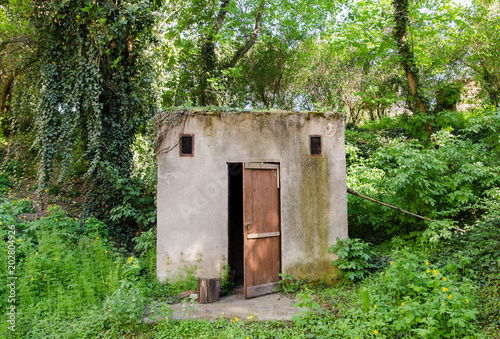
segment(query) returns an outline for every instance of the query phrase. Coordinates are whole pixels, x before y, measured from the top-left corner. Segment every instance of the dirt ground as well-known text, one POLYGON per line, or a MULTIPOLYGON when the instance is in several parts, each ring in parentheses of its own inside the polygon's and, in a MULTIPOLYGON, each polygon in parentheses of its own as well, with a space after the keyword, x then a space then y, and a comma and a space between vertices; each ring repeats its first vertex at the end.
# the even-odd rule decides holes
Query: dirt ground
POLYGON ((238 321, 246 321, 285 320, 291 320, 292 315, 300 311, 299 307, 293 306, 293 303, 299 301, 276 293, 255 298, 245 300, 243 295, 239 294, 221 297, 219 301, 209 304, 200 304, 196 302, 192 303, 188 301, 171 305, 170 306, 173 310, 172 319, 187 319, 189 318, 215 320, 219 318, 238 318, 238 321))

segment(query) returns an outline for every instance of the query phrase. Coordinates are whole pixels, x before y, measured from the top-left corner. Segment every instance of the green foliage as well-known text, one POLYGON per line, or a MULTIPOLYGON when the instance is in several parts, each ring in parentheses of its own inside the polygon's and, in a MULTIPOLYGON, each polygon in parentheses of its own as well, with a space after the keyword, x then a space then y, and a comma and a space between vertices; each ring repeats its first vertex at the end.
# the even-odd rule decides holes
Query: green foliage
MULTIPOLYGON (((136 133, 155 113, 155 100, 152 89, 151 50, 147 49, 153 43, 154 3, 140 0, 134 0, 117 3, 109 1, 92 4, 82 0, 71 0, 63 3, 52 1, 43 2, 24 13, 18 10, 29 5, 23 2, 12 2, 12 15, 22 16, 27 15, 27 24, 30 28, 33 53, 26 56, 29 67, 24 71, 30 82, 21 80, 16 88, 19 99, 12 107, 15 122, 20 122, 25 115, 31 117, 31 131, 35 137, 35 149, 38 153, 38 164, 39 192, 49 187, 69 186, 67 180, 83 173, 86 186, 86 212, 102 216, 123 202, 123 190, 115 190, 115 177, 109 173, 115 173, 120 178, 131 178, 132 148, 136 133), (29 103, 22 102, 24 97, 29 98, 29 103), (35 11, 37 15, 28 16, 31 11, 35 11)), ((26 133, 19 126, 15 126, 15 133, 26 133)))
POLYGON ((363 139, 363 130, 359 129, 354 133, 346 133, 348 140, 346 148, 351 155, 348 161, 348 187, 376 199, 437 221, 429 224, 414 217, 373 203, 357 197, 349 197, 350 233, 370 241, 375 236, 383 237, 387 234, 394 235, 415 236, 424 232, 425 237, 436 241, 453 235, 453 228, 464 223, 473 223, 478 216, 491 210, 498 200, 496 187, 500 184, 497 169, 500 160, 497 153, 491 153, 491 149, 498 145, 495 137, 498 126, 496 119, 497 111, 477 111, 478 116, 463 117, 464 128, 456 131, 449 127, 444 128, 434 134, 432 143, 425 145, 416 140, 401 138, 387 138, 381 135, 375 138, 371 134, 366 140, 369 146, 364 146, 365 154, 359 146, 363 139), (372 228, 377 229, 377 233, 365 238, 362 232, 372 228), (479 121, 489 121, 488 125, 479 124, 479 121))
POLYGON ((232 287, 234 286, 234 281, 233 283, 230 279, 231 274, 231 270, 228 264, 224 264, 222 267, 221 278, 221 291, 228 293, 230 292, 232 287))
POLYGON ((339 273, 341 277, 352 282, 361 280, 365 278, 371 269, 372 269, 376 266, 372 262, 375 253, 370 248, 371 244, 354 238, 348 238, 344 240, 337 238, 335 244, 328 249, 329 252, 337 254, 339 258, 333 261, 333 265, 340 269, 339 273))
POLYGON ((439 244, 432 258, 444 268, 453 273, 458 274, 465 278, 482 281, 484 278, 495 277, 500 273, 500 218, 496 216, 478 223, 467 228, 465 233, 455 236, 439 244))
POLYGON ((286 294, 295 294, 300 291, 308 287, 309 280, 308 276, 307 276, 300 280, 293 279, 292 275, 281 273, 279 275, 281 278, 279 282, 280 286, 280 291, 286 294))
MULTIPOLYGON (((486 303, 490 319, 495 319, 495 301, 484 299, 497 295, 492 278, 496 272, 487 270, 485 275, 468 273, 472 264, 479 271, 495 260, 498 251, 494 245, 488 247, 487 238, 497 239, 497 224, 490 222, 497 217, 488 218, 490 223, 478 224, 475 234, 471 228, 462 240, 467 244, 477 240, 479 246, 473 247, 459 243, 446 248, 445 242, 440 243, 442 255, 429 260, 420 248, 404 248, 410 245, 399 238, 392 244, 401 249, 390 252, 391 260, 385 272, 364 279, 361 286, 350 284, 345 287, 312 287, 304 281, 294 281, 288 276, 282 276, 283 286, 290 293, 295 293, 299 299, 297 306, 303 310, 293 317, 293 322, 264 322, 233 318, 229 320, 205 321, 174 321, 168 317, 170 310, 160 305, 154 315, 166 314, 167 318, 154 325, 146 325, 142 320, 146 306, 153 298, 160 299, 162 304, 178 300, 177 293, 196 288, 201 257, 194 261, 185 260, 174 282, 158 283, 149 261, 155 251, 155 232, 151 230, 144 232, 135 239, 137 255, 123 255, 107 239, 105 225, 93 216, 83 222, 69 217, 60 207, 50 206, 49 215, 39 220, 25 221, 22 214, 32 212, 32 203, 27 200, 0 203, 0 218, 4 240, 0 244, 0 259, 6 261, 9 225, 16 228, 16 269, 18 274, 16 338, 77 338, 100 337, 107 338, 151 336, 162 338, 179 338, 194 336, 202 338, 225 337, 278 337, 286 338, 335 337, 370 337, 378 331, 377 336, 391 338, 405 335, 411 337, 474 337, 478 332, 477 306, 480 301, 486 303), (471 253, 452 255, 454 249, 469 246, 471 253), (484 282, 485 290, 479 289, 468 277, 484 282)), ((357 240, 350 240, 337 250, 346 255, 348 260, 363 258, 358 265, 364 265, 373 254, 368 245, 357 240)), ((0 335, 7 335, 6 321, 0 327, 0 335)), ((0 270, 1 278, 6 280, 6 267, 0 270)), ((7 286, 0 286, 0 293, 5 296, 7 286)), ((487 319, 480 317, 482 323, 487 323, 487 319)))
POLYGON ((389 338, 400 337, 423 338, 476 337, 478 330, 477 316, 480 314, 477 308, 478 302, 476 295, 477 288, 471 281, 459 279, 456 275, 449 274, 430 263, 421 255, 412 254, 408 248, 401 251, 395 251, 390 255, 398 259, 392 260, 386 270, 380 274, 376 274, 364 280, 358 290, 344 290, 338 287, 318 291, 319 299, 301 295, 303 306, 310 305, 312 310, 294 318, 295 325, 304 327, 308 333, 317 336, 325 335, 340 337, 378 337, 389 338), (317 308, 321 302, 332 306, 332 313, 317 308))
POLYGON ((8 190, 12 188, 14 185, 10 180, 8 176, 4 174, 1 174, 0 177, 0 193, 1 193, 5 194, 8 190))
POLYGON ((135 325, 141 322, 144 312, 145 299, 143 290, 137 287, 131 281, 123 281, 118 289, 115 290, 111 296, 107 297, 103 304, 103 310, 106 321, 110 324, 111 328, 119 332, 123 328, 134 328, 135 325))
MULTIPOLYGON (((141 261, 133 256, 126 259, 107 238, 108 231, 105 225, 93 216, 83 221, 67 216, 66 212, 57 206, 48 206, 49 215, 38 220, 26 221, 23 214, 33 212, 33 202, 24 199, 17 201, 3 201, 0 205, 0 219, 2 230, 2 240, 0 244, 0 257, 7 261, 7 247, 11 241, 15 244, 16 272, 16 332, 19 338, 88 338, 104 331, 115 334, 132 330, 137 327, 144 309, 147 296, 151 294, 153 288, 144 282, 143 266, 147 266, 147 260, 141 261), (10 230, 15 230, 15 237, 11 234, 10 230)), ((0 268, 0 278, 7 280, 7 265, 0 268)), ((2 317, 1 336, 5 336, 9 332, 2 317)), ((7 285, 1 285, 0 293, 5 296, 7 292, 7 285)), ((1 298, 1 307, 7 308, 7 298, 1 298)))

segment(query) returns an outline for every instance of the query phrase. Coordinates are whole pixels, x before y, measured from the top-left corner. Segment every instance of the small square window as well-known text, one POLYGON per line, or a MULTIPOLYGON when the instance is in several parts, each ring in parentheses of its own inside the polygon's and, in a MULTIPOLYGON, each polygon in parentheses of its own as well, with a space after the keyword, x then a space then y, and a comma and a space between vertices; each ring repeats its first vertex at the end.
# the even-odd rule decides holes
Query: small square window
POLYGON ((322 150, 321 139, 321 135, 310 135, 310 156, 322 156, 322 150))
POLYGON ((180 136, 179 149, 180 154, 178 154, 182 157, 193 157, 194 155, 194 135, 186 134, 180 136))

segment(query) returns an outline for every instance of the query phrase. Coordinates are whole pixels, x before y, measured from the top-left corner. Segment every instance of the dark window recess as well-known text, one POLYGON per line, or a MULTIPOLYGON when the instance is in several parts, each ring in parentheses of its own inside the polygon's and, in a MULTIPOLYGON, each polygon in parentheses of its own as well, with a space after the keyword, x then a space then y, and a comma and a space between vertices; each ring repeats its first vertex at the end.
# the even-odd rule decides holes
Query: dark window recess
POLYGON ((180 139, 180 156, 193 156, 194 154, 194 136, 192 135, 182 135, 180 139))
POLYGON ((310 155, 313 156, 321 156, 321 136, 310 136, 310 155))

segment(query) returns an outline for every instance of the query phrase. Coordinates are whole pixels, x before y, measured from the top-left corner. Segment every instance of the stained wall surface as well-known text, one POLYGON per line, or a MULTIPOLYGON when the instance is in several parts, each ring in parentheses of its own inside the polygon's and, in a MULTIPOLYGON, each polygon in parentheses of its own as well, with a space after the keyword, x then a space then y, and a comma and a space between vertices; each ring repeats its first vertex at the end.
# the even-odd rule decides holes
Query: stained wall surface
POLYGON ((331 262, 335 257, 327 251, 338 237, 347 238, 347 211, 346 178, 343 115, 329 113, 268 112, 216 113, 196 112, 182 116, 175 127, 163 128, 163 136, 158 157, 157 269, 159 279, 174 278, 188 265, 199 258, 200 276, 218 277, 228 255, 228 163, 263 162, 279 163, 280 168, 281 220, 281 271, 299 279, 309 274, 310 279, 332 279, 336 274, 331 262), (182 134, 194 134, 194 157, 179 157, 179 139, 182 134), (322 157, 310 157, 310 135, 322 135, 322 157))

